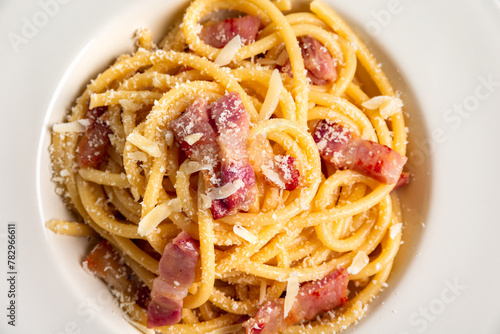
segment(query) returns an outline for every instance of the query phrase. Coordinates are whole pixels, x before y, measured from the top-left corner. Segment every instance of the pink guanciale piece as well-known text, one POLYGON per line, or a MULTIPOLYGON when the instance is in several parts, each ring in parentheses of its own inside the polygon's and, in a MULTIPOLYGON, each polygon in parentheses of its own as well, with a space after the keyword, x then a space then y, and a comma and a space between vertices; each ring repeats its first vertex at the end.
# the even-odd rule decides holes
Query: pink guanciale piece
POLYGON ((201 98, 194 101, 180 117, 170 123, 170 127, 174 133, 176 139, 189 159, 213 166, 212 171, 202 171, 207 190, 239 180, 243 182, 244 186, 240 188, 233 194, 226 198, 213 200, 211 209, 214 218, 218 219, 237 212, 240 210, 247 211, 254 200, 256 195, 256 184, 254 170, 248 159, 248 145, 250 120, 248 112, 244 108, 238 93, 229 93, 209 105, 201 98), (202 134, 198 140, 190 144, 186 141, 186 137, 195 134, 202 134))
MULTIPOLYGON (((114 249, 112 245, 105 240, 103 240, 96 245, 83 262, 84 267, 96 276, 104 281, 112 288, 120 292, 124 297, 136 302, 141 307, 146 308, 150 297, 150 289, 143 283, 139 279, 123 261, 121 257, 114 249)), ((128 303, 128 300, 123 301, 128 303)))
POLYGON ((107 148, 110 142, 108 135, 112 132, 107 125, 103 117, 108 108, 105 106, 87 110, 86 119, 90 122, 84 135, 79 144, 78 153, 79 151, 79 162, 82 167, 87 167, 96 168, 105 158, 107 154, 107 148))
POLYGON ((209 24, 203 27, 199 35, 201 39, 207 44, 216 48, 222 48, 232 39, 237 35, 239 35, 244 45, 254 42, 258 33, 261 21, 259 17, 248 15, 240 18, 232 18, 219 22, 213 24, 209 24))
POLYGON ((310 320, 316 317, 319 313, 331 310, 345 303, 348 299, 347 294, 348 274, 346 270, 342 268, 334 271, 322 279, 315 281, 309 282, 301 286, 290 311, 285 319, 284 316, 284 299, 282 298, 264 304, 258 311, 255 316, 244 323, 243 325, 246 329, 246 334, 273 334, 283 330, 288 326, 303 320, 310 320))
POLYGON ((188 158, 194 161, 215 166, 219 158, 219 147, 217 143, 217 137, 215 132, 210 123, 210 119, 207 102, 202 98, 198 98, 190 105, 182 115, 170 123, 169 127, 174 133, 177 142, 178 142, 188 158), (185 140, 188 136, 197 134, 203 135, 198 140, 190 144, 185 140))
POLYGON ((410 173, 406 171, 403 171, 400 176, 394 188, 394 190, 395 190, 410 183, 410 173))
POLYGON ((322 120, 316 127, 313 136, 322 158, 334 166, 339 169, 350 169, 371 177, 382 183, 391 184, 396 183, 399 179, 407 159, 394 150, 384 145, 359 138, 353 138, 352 133, 346 128, 338 124, 328 120, 322 120))
POLYGON ((245 109, 238 93, 232 92, 220 98, 210 105, 210 113, 213 120, 218 137, 217 139, 220 149, 221 168, 220 172, 221 186, 237 180, 243 181, 244 186, 240 188, 233 194, 228 197, 221 200, 214 200, 212 203, 212 213, 215 219, 233 214, 240 210, 247 211, 250 207, 255 199, 257 192, 255 176, 253 168, 248 159, 248 146, 250 119, 248 112, 245 109))
POLYGON ((159 276, 153 280, 153 287, 151 295, 151 301, 148 306, 147 327, 150 328, 175 324, 181 320, 183 300, 195 278, 195 269, 199 259, 199 243, 195 240, 184 231, 174 238, 170 243, 166 245, 159 263, 159 276))
MULTIPOLYGON (((335 64, 328 50, 316 39, 310 36, 300 36, 298 39, 304 61, 304 65, 307 71, 308 78, 316 85, 323 85, 329 82, 334 82, 337 77, 337 72, 335 64)), ((292 77, 293 75, 289 58, 282 67, 282 71, 292 77)))

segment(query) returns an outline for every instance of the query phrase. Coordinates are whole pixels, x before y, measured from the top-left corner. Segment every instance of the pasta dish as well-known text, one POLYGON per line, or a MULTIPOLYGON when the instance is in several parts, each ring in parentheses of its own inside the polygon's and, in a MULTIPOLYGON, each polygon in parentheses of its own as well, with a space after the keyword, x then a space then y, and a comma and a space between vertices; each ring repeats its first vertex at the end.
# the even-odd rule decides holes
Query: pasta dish
POLYGON ((57 233, 88 238, 92 249, 81 265, 108 285, 130 323, 145 333, 332 333, 342 331, 363 317, 369 303, 385 286, 401 241, 403 223, 396 188, 409 182, 410 173, 402 170, 406 162, 407 129, 403 118, 403 103, 370 51, 334 11, 319 0, 312 1, 308 12, 293 11, 291 0, 194 0, 160 43, 156 44, 149 29, 137 30, 135 53, 120 55, 112 65, 91 81, 76 101, 64 122, 53 125, 50 152, 56 188, 75 215, 74 221, 50 220, 46 226, 57 233))

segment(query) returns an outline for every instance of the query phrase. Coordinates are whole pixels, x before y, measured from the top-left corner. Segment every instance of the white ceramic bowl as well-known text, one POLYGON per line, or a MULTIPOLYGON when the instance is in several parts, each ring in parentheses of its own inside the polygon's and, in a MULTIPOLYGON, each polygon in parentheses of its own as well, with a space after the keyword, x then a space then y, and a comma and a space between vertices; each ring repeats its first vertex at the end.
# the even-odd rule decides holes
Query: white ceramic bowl
MULTIPOLYGON (((500 333, 500 328, 500 267, 498 262, 500 229, 497 211, 500 183, 496 169, 500 164, 499 136, 500 76, 500 4, 499 0, 422 2, 403 0, 374 1, 366 0, 341 1, 329 0, 374 52, 405 101, 410 131, 410 168, 414 175, 412 183, 401 191, 405 212, 404 241, 387 288, 370 306, 368 314, 360 323, 345 333, 442 333, 446 331, 458 333, 500 333)), ((80 263, 87 250, 86 240, 55 235, 43 227, 47 219, 69 215, 50 181, 48 149, 50 125, 60 120, 87 83, 110 64, 120 53, 133 51, 133 32, 140 27, 150 28, 158 41, 186 4, 184 0, 124 0, 79 2, 66 0, 19 1, 5 0, 0 3, 0 49, 2 117, 5 129, 0 133, 3 162, 0 167, 2 177, 0 221, 0 265, 6 277, 0 280, 0 303, 5 314, 0 319, 0 333, 136 333, 135 329, 125 322, 105 286, 82 270, 80 263), (8 223, 16 224, 15 298, 7 297, 10 289, 7 261, 8 223), (16 304, 16 327, 10 326, 7 307, 12 299, 16 304)))

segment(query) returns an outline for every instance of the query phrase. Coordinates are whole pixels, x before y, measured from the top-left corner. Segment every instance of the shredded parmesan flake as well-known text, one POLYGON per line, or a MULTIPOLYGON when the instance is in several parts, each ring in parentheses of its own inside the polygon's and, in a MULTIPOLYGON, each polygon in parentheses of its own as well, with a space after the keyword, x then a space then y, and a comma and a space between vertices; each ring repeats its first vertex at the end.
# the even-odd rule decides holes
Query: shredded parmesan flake
POLYGON ((189 145, 193 145, 195 143, 203 137, 203 134, 201 133, 195 133, 184 137, 184 141, 186 141, 189 145))
POLYGON ((252 233, 245 228, 245 227, 238 225, 234 225, 233 227, 233 231, 234 233, 242 238, 252 244, 255 244, 258 240, 257 236, 252 233))
POLYGON ((387 118, 401 111, 403 104, 402 100, 396 97, 386 96, 376 96, 367 101, 366 101, 361 105, 367 109, 374 110, 379 109, 380 113, 383 118, 387 118))
POLYGON ((298 295, 299 289, 299 282, 298 273, 296 272, 292 272, 289 276, 288 280, 287 281, 287 288, 284 305, 284 318, 286 318, 288 314, 292 307, 296 297, 298 295))
POLYGON ((379 107, 391 97, 388 96, 376 96, 362 103, 362 105, 363 107, 371 110, 375 110, 379 108, 381 108, 379 107))
POLYGON ((142 236, 146 236, 153 232, 160 223, 167 218, 173 212, 179 212, 181 209, 181 201, 178 199, 173 199, 158 205, 154 208, 139 222, 138 229, 138 233, 142 236))
POLYGON ((172 131, 168 130, 165 135, 165 139, 167 146, 172 146, 174 141, 174 133, 172 131))
POLYGON ((212 167, 208 164, 202 164, 198 162, 194 161, 189 161, 183 166, 183 170, 186 175, 189 175, 198 172, 202 170, 208 170, 212 167))
POLYGON ((88 119, 83 119, 77 121, 66 123, 62 123, 54 124, 53 129, 54 132, 63 133, 80 133, 85 132, 90 122, 88 119))
POLYGON ((279 72, 276 68, 272 73, 269 85, 269 89, 267 93, 264 101, 261 108, 259 116, 260 120, 263 121, 269 119, 272 115, 278 105, 281 92, 283 88, 283 83, 279 72))
POLYGON ((210 197, 204 194, 200 194, 200 205, 201 209, 205 210, 210 208, 212 204, 212 201, 210 197))
POLYGON ((127 140, 129 142, 137 147, 143 151, 154 157, 160 157, 161 155, 161 151, 159 146, 156 142, 152 141, 141 135, 135 132, 133 132, 128 135, 127 140))
POLYGON ((237 35, 226 44, 220 51, 214 62, 216 64, 220 66, 223 66, 229 64, 242 46, 242 42, 240 37, 241 36, 237 35))
POLYGON ((358 252, 354 258, 352 263, 347 270, 349 274, 357 275, 369 262, 369 258, 367 254, 365 252, 361 251, 359 252, 358 252))
POLYGON ((182 203, 180 199, 176 198, 175 199, 171 199, 168 203, 169 203, 170 210, 173 212, 181 212, 182 210, 182 203))
POLYGON ((130 160, 141 161, 145 161, 147 160, 147 156, 144 152, 140 152, 138 151, 136 152, 131 152, 127 154, 127 156, 130 160))
POLYGON ((226 184, 218 188, 214 188, 209 191, 207 195, 213 200, 226 198, 234 194, 241 188, 245 186, 244 182, 242 180, 238 179, 238 180, 226 184))
POLYGON ((133 197, 135 202, 138 202, 140 199, 140 195, 138 191, 135 187, 131 187, 130 190, 131 193, 133 197))
POLYGON ((391 100, 380 108, 380 113, 383 118, 387 118, 392 116, 402 111, 403 104, 402 100, 398 98, 391 98, 391 100))
POLYGON ((282 189, 285 189, 285 184, 281 179, 279 175, 270 167, 266 164, 263 164, 262 167, 262 173, 273 183, 278 187, 282 189))
POLYGON ((403 224, 401 222, 390 227, 390 237, 391 239, 395 239, 397 235, 401 233, 403 224))

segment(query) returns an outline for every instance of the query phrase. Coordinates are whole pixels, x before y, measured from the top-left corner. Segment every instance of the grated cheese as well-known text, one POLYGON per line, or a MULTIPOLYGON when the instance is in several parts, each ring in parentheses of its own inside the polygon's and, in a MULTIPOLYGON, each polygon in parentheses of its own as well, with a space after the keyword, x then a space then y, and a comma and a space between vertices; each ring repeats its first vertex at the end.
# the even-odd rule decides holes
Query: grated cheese
POLYGON ((135 132, 131 132, 128 136, 126 140, 143 151, 154 157, 160 157, 161 155, 161 151, 159 146, 156 142, 152 141, 141 135, 135 132))
POLYGON ((355 275, 359 273, 369 262, 369 258, 365 252, 361 251, 356 254, 356 255, 353 260, 353 261, 347 270, 349 274, 355 275))
POLYGON ((284 318, 286 318, 288 314, 292 307, 296 297, 298 295, 299 289, 299 282, 298 273, 296 272, 292 272, 289 276, 288 280, 287 281, 287 288, 284 305, 284 318))
POLYGON ((88 119, 82 119, 80 120, 67 123, 62 123, 54 124, 53 129, 54 132, 63 133, 80 133, 85 132, 90 122, 88 119))
POLYGON ((223 66, 229 64, 242 46, 242 42, 240 37, 241 36, 237 35, 226 44, 220 51, 214 62, 216 64, 220 66, 223 66))
POLYGON ((261 108, 259 116, 260 121, 263 121, 269 119, 278 105, 281 93, 283 88, 283 83, 279 72, 276 68, 272 74, 269 84, 269 88, 264 101, 261 108))
POLYGON ((254 244, 258 241, 258 237, 249 231, 244 227, 240 225, 234 225, 233 227, 233 231, 234 233, 242 238, 252 244, 254 244))
POLYGON ((401 222, 390 227, 390 237, 391 239, 395 239, 397 235, 401 233, 403 224, 401 222))
POLYGON ((203 134, 201 133, 195 133, 184 137, 184 141, 186 141, 189 145, 193 145, 194 144, 203 137, 203 134))
POLYGON ((142 236, 146 236, 153 232, 156 228, 161 222, 169 217, 172 212, 178 212, 182 209, 181 206, 181 201, 178 199, 173 199, 158 205, 154 208, 139 222, 138 229, 138 233, 142 236))
POLYGON ((242 180, 238 179, 238 180, 226 184, 218 188, 214 188, 210 190, 207 194, 212 200, 220 199, 224 199, 234 194, 241 188, 245 186, 244 182, 242 180))

